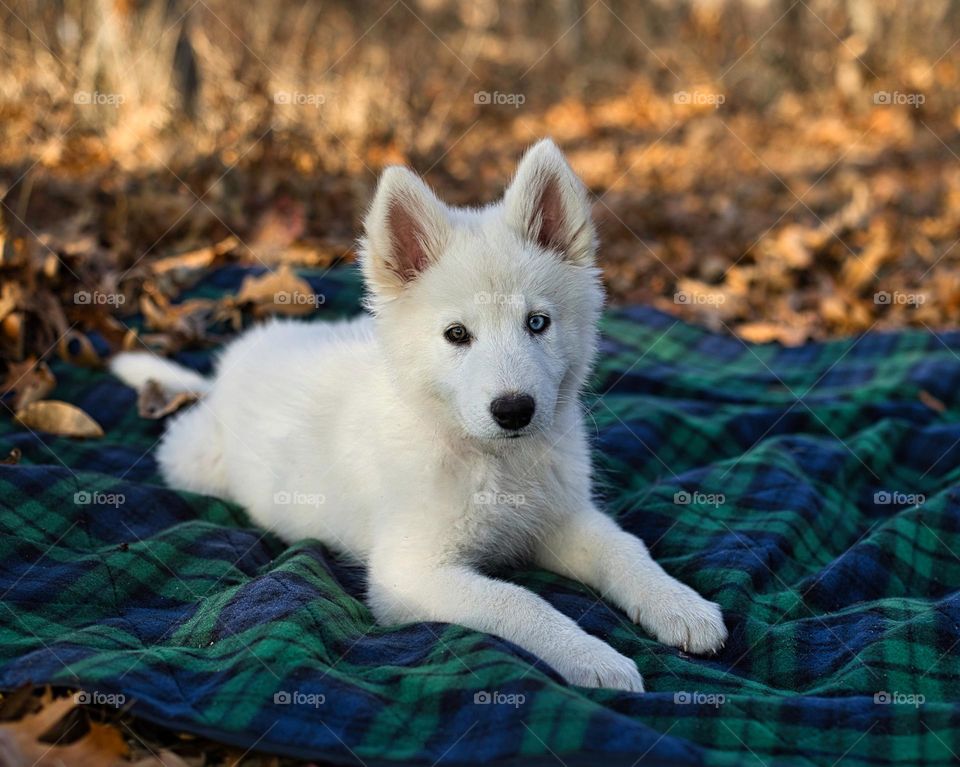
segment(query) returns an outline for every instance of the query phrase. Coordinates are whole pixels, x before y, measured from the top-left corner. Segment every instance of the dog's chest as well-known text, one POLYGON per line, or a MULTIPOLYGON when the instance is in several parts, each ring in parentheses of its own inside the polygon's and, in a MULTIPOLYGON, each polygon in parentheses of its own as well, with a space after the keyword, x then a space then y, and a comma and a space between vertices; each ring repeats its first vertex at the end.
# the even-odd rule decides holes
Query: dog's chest
POLYGON ((524 559, 528 556, 535 541, 555 524, 566 507, 565 487, 553 460, 546 456, 537 461, 490 461, 481 463, 473 473, 470 496, 463 499, 462 512, 454 528, 454 544, 458 554, 479 565, 494 566, 524 559))

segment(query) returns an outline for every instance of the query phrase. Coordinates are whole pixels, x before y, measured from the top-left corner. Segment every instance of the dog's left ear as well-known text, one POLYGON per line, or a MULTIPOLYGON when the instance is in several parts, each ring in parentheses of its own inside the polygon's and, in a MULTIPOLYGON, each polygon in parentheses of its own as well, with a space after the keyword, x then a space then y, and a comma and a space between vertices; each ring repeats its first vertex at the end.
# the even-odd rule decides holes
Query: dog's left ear
POLYGON ((596 234, 590 211, 590 205, 585 187, 570 167, 559 148, 550 139, 544 139, 529 149, 519 164, 516 176, 504 195, 504 206, 507 222, 522 236, 546 249, 555 251, 568 261, 583 265, 593 265, 596 246, 596 234))

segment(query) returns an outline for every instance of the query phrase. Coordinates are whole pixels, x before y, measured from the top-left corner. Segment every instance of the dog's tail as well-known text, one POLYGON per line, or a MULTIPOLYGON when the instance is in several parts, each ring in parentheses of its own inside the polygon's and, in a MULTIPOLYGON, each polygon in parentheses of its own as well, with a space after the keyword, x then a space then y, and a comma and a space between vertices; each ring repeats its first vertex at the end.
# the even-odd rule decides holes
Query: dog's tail
POLYGON ((125 352, 117 355, 112 359, 109 366, 112 373, 130 386, 139 390, 151 379, 156 381, 165 389, 172 392, 185 392, 200 395, 208 393, 212 387, 212 381, 192 370, 150 353, 140 352, 125 352))

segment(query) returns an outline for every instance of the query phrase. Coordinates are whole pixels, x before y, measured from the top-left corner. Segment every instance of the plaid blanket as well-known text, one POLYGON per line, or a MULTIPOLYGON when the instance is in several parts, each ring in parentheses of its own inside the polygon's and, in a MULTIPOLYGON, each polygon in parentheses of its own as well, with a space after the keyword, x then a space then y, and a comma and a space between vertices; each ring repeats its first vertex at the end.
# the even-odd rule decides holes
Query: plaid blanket
MULTIPOLYGON (((723 606, 732 637, 719 657, 697 658, 656 643, 584 586, 533 569, 510 575, 637 662, 649 691, 644 695, 567 687, 552 670, 506 641, 449 624, 376 627, 363 601, 363 574, 309 539, 288 547, 251 526, 240 509, 224 501, 163 488, 152 453, 163 424, 138 419, 132 392, 105 373, 57 365, 58 397, 80 405, 105 427, 104 440, 77 441, 36 434, 0 419, 0 449, 22 448, 22 464, 0 468, 0 687, 47 683, 84 689, 92 702, 127 702, 143 718, 249 748, 336 763, 453 765, 818 764, 952 764, 960 751, 960 596, 960 333, 902 332, 792 348, 747 345, 642 307, 610 311, 605 318, 602 357, 588 401, 596 426, 596 460, 606 509, 643 539, 668 571, 723 606)), ((318 319, 357 312, 359 287, 351 271, 304 275, 325 298, 318 319)), ((193 295, 236 290, 244 271, 230 267, 211 274, 193 295)), ((206 370, 211 356, 192 352, 179 360, 206 370)))

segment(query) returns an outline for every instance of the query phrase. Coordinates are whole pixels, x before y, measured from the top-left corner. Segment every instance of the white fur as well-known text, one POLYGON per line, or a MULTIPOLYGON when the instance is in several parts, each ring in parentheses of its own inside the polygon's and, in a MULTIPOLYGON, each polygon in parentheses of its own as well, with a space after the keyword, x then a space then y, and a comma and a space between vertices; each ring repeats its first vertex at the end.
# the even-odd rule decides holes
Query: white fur
POLYGON ((509 639, 545 660, 573 684, 642 691, 637 665, 529 591, 484 573, 525 559, 588 584, 661 641, 697 652, 718 651, 727 635, 719 608, 665 573, 650 557, 642 541, 625 532, 592 504, 588 442, 578 397, 595 356, 602 292, 594 263, 595 239, 586 192, 553 142, 542 141, 528 152, 502 202, 480 209, 452 209, 441 203, 417 176, 400 167, 386 170, 367 218, 360 252, 372 316, 337 324, 272 323, 252 329, 226 348, 212 384, 141 354, 118 356, 112 370, 133 385, 151 376, 177 387, 189 384, 208 393, 199 405, 173 419, 157 455, 166 481, 172 486, 224 496, 244 505, 258 523, 291 541, 312 536, 368 565, 370 608, 382 624, 424 620, 453 622, 509 639), (491 418, 490 401, 507 392, 531 394, 537 405, 531 422, 515 440, 491 418), (463 323, 474 339, 468 346, 451 345, 443 333, 454 322, 463 323), (549 314, 553 324, 539 336, 528 332, 526 318, 533 311, 549 314))
POLYGON ((147 354, 131 354, 119 354, 111 360, 111 371, 129 385, 140 390, 150 380, 162 381, 166 389, 171 392, 187 392, 201 394, 210 390, 213 383, 194 371, 176 364, 166 359, 147 354))

